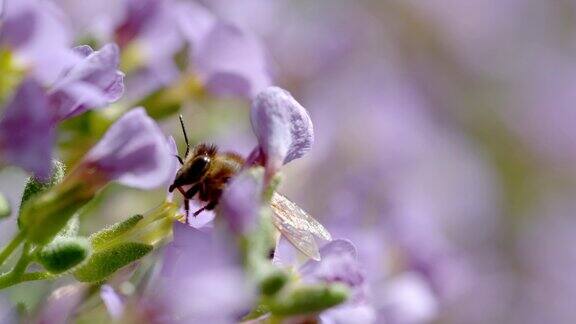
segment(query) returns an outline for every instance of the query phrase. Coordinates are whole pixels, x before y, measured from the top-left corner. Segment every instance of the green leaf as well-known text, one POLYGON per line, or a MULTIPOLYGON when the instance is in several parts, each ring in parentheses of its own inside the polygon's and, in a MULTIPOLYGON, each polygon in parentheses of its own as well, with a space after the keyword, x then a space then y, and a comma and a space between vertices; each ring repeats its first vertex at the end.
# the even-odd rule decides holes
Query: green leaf
POLYGON ((0 219, 5 218, 10 216, 12 211, 10 203, 6 197, 1 193, 0 194, 0 219))
POLYGON ((135 215, 125 220, 120 222, 119 222, 101 230, 95 233, 90 236, 90 241, 94 249, 97 250, 108 244, 112 241, 136 226, 137 223, 143 219, 143 215, 135 215))
POLYGON ((101 251, 93 253, 86 263, 80 266, 74 273, 76 279, 82 282, 98 282, 104 280, 118 270, 127 265, 143 257, 153 249, 152 245, 133 242, 121 242, 113 245, 101 251))
POLYGON ((44 266, 45 269, 54 274, 62 273, 71 269, 78 265, 90 255, 90 246, 89 242, 86 238, 80 237, 70 238, 72 237, 60 237, 40 249, 36 256, 37 261, 44 266))
POLYGON ((345 301, 348 296, 349 292, 347 287, 341 284, 334 284, 330 285, 320 285, 300 286, 295 288, 288 292, 278 295, 270 301, 269 306, 272 313, 276 315, 285 316, 318 312, 339 304, 345 301))

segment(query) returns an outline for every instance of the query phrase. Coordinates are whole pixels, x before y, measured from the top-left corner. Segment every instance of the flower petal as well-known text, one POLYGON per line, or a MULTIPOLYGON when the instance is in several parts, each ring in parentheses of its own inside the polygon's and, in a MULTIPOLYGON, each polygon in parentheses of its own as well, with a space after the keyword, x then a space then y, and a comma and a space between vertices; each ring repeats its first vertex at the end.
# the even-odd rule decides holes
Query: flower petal
POLYGON ((51 90, 51 100, 53 107, 56 111, 59 120, 65 119, 80 114, 90 108, 100 107, 118 100, 122 96, 124 89, 124 84, 123 82, 124 74, 118 70, 119 60, 119 48, 114 44, 107 44, 98 51, 94 51, 87 46, 82 46, 75 49, 76 53, 84 57, 79 63, 72 66, 63 77, 58 80, 51 90))
POLYGON ((61 13, 54 3, 47 1, 23 0, 8 0, 4 2, 3 23, 0 32, 0 43, 2 47, 6 47, 15 52, 21 63, 40 81, 44 84, 51 84, 61 73, 64 68, 77 61, 76 57, 69 47, 72 40, 71 30, 64 23, 60 16, 61 13))
POLYGON ((164 259, 162 271, 162 284, 158 286, 158 291, 154 291, 154 297, 159 297, 164 304, 168 305, 169 316, 179 318, 178 323, 202 322, 211 323, 235 323, 238 315, 247 312, 255 298, 255 288, 246 278, 240 261, 237 256, 237 250, 234 242, 227 236, 217 231, 204 232, 177 222, 174 225, 174 238, 164 250, 164 259))
POLYGON ((5 109, 4 115, 0 123, 0 147, 4 161, 20 166, 38 177, 44 179, 48 177, 51 169, 51 159, 52 149, 55 139, 54 131, 51 126, 51 116, 48 107, 48 99, 40 85, 31 78, 23 81, 10 102, 5 109))
POLYGON ((220 202, 220 208, 221 214, 228 223, 233 232, 239 234, 247 234, 255 228, 257 222, 258 216, 262 201, 263 178, 262 173, 257 173, 247 169, 234 177, 223 193, 220 202))
POLYGON ((332 283, 337 282, 346 284, 352 288, 356 288, 361 286, 365 282, 364 275, 360 269, 357 259, 356 249, 350 241, 341 239, 337 239, 332 241, 324 246, 320 251, 321 255, 321 261, 315 261, 311 260, 304 264, 300 269, 301 275, 306 279, 312 281, 319 281, 332 283))
POLYGON ((192 53, 195 71, 208 90, 216 95, 231 96, 252 97, 258 92, 271 84, 271 79, 269 74, 263 49, 256 37, 230 24, 217 22, 206 36, 196 44, 192 44, 193 48, 192 53))
POLYGON ((35 322, 42 323, 65 323, 72 319, 74 311, 81 303, 86 292, 85 286, 77 283, 63 286, 53 291, 44 303, 35 322))
POLYGON ((117 320, 121 318, 124 311, 124 303, 120 295, 118 295, 114 289, 109 285, 106 284, 101 287, 100 291, 100 295, 108 312, 112 319, 117 320))
POLYGON ((125 185, 143 189, 149 189, 158 187, 168 182, 173 175, 171 165, 172 159, 166 139, 159 127, 146 113, 142 107, 129 111, 111 126, 103 137, 88 153, 85 157, 83 163, 95 168, 110 180, 116 180, 125 185))
POLYGON ((293 98, 289 92, 277 87, 269 87, 257 95, 252 104, 251 115, 251 121, 254 132, 258 139, 260 150, 264 155, 264 159, 267 170, 273 171, 277 171, 281 165, 301 157, 310 150, 314 140, 313 126, 310 118, 306 110, 293 98))

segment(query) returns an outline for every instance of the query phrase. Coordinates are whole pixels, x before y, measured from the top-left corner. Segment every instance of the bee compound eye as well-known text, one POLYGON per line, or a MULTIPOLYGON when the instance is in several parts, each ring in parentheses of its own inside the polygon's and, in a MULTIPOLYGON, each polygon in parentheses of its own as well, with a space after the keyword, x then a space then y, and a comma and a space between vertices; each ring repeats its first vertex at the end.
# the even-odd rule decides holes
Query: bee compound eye
POLYGON ((200 172, 204 170, 209 164, 211 160, 210 159, 208 156, 200 156, 195 159, 192 164, 192 168, 191 169, 195 172, 200 172))

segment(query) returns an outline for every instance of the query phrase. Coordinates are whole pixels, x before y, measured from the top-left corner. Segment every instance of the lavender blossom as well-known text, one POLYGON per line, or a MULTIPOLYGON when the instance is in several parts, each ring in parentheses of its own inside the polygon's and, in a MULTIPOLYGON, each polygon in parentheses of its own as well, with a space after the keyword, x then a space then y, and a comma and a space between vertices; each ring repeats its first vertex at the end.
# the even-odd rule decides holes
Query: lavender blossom
POLYGON ((50 89, 50 99, 52 108, 55 112, 56 118, 58 121, 78 115, 90 108, 97 108, 102 107, 117 100, 122 96, 124 89, 123 79, 124 74, 118 70, 119 60, 119 48, 114 44, 107 44, 98 51, 94 51, 87 45, 77 47, 74 49, 77 54, 82 57, 82 60, 67 70, 64 74, 50 89))
POLYGON ((268 70, 263 50, 255 36, 233 25, 221 22, 217 22, 203 40, 193 45, 192 58, 194 65, 194 72, 197 73, 204 86, 212 93, 222 96, 242 96, 250 98, 271 84, 271 80, 268 70))
POLYGON ((82 161, 79 169, 93 170, 89 173, 108 181, 115 180, 125 185, 143 189, 151 189, 167 183, 172 176, 171 163, 172 159, 166 138, 156 123, 148 116, 143 108, 135 108, 125 114, 111 126, 103 137, 87 154, 82 161))
POLYGON ((262 45, 258 38, 248 30, 243 29, 236 25, 218 18, 203 6, 193 3, 177 3, 177 10, 176 15, 181 33, 190 46, 190 59, 193 65, 191 69, 192 73, 196 74, 203 85, 209 92, 221 96, 233 96, 250 98, 271 84, 271 77, 268 67, 267 58, 262 45))
POLYGON ((337 239, 324 246, 320 251, 322 257, 321 261, 316 261, 310 260, 299 268, 299 272, 304 282, 317 283, 315 282, 334 283, 341 283, 353 290, 349 301, 344 304, 323 312, 320 316, 323 322, 330 323, 374 323, 376 319, 376 314, 375 309, 371 306, 367 296, 367 287, 364 274, 357 260, 356 248, 350 241, 337 239))
POLYGON ((314 283, 318 282, 333 283, 342 283, 355 290, 356 296, 352 298, 362 297, 365 282, 365 278, 357 260, 356 248, 349 240, 337 239, 330 242, 320 249, 321 261, 310 260, 300 267, 299 271, 304 281, 314 283))
POLYGON ((251 121, 253 130, 259 142, 259 149, 253 154, 260 154, 268 173, 274 173, 284 164, 301 157, 309 151, 314 141, 313 125, 309 116, 305 109, 293 98, 289 92, 277 87, 270 87, 257 95, 252 104, 251 113, 251 121))
POLYGON ((176 1, 150 0, 142 1, 126 0, 122 2, 123 8, 121 17, 115 23, 113 37, 123 50, 123 63, 126 67, 128 75, 127 80, 128 98, 135 100, 139 99, 174 82, 178 77, 180 72, 174 61, 174 56, 184 47, 184 40, 178 27, 177 20, 178 7, 176 1))
POLYGON ((22 82, 11 100, 5 108, 4 115, 0 121, 0 149, 3 160, 8 163, 18 165, 42 179, 46 179, 50 175, 52 147, 55 140, 54 131, 51 126, 51 116, 48 106, 48 99, 40 84, 32 79, 27 79, 22 82))
POLYGON ((147 25, 152 20, 153 20, 158 13, 162 1, 152 0, 139 1, 137 0, 124 0, 125 7, 124 10, 124 17, 122 23, 118 25, 115 32, 117 40, 120 46, 124 46, 135 38, 147 25))
POLYGON ((70 50, 71 34, 66 26, 59 17, 59 11, 51 2, 32 0, 7 0, 4 4, 3 21, 0 33, 0 45, 15 53, 17 58, 17 62, 23 69, 29 69, 32 75, 45 85, 53 83, 64 68, 78 61, 76 55, 70 50))
POLYGON ((164 265, 162 271, 162 277, 156 291, 152 297, 159 297, 168 308, 167 312, 175 323, 203 322, 224 323, 234 323, 250 309, 254 296, 254 287, 251 287, 245 277, 237 256, 235 243, 227 240, 217 232, 205 233, 180 223, 174 223, 174 239, 166 248, 164 256, 164 265))

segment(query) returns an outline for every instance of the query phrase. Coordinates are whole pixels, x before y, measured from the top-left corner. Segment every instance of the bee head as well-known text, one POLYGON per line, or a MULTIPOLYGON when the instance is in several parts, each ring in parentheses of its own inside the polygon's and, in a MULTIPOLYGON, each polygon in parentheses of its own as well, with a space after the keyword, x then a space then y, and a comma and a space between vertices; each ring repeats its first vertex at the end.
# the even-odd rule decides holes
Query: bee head
POLYGON ((207 172, 210 166, 212 158, 206 155, 205 155, 201 155, 194 158, 190 164, 189 169, 188 167, 187 174, 188 172, 192 180, 198 180, 202 179, 207 172))
POLYGON ((169 187, 169 192, 171 192, 177 187, 186 185, 190 185, 198 182, 204 178, 208 171, 210 167, 212 159, 210 156, 204 155, 197 155, 187 163, 186 163, 179 169, 177 173, 173 184, 169 187))

